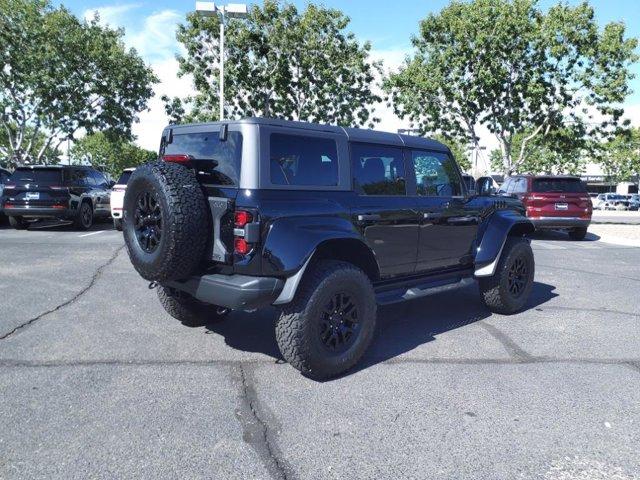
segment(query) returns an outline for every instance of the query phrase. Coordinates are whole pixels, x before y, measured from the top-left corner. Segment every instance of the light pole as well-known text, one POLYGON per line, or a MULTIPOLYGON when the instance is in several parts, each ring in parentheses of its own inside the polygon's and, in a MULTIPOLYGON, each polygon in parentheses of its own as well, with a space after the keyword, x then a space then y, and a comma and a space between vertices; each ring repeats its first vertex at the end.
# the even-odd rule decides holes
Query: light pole
POLYGON ((220 73, 219 88, 219 121, 224 120, 224 47, 225 23, 227 18, 246 18, 248 15, 247 4, 241 4, 216 5, 215 2, 196 2, 196 13, 206 17, 219 16, 220 22, 219 58, 219 69, 220 73))

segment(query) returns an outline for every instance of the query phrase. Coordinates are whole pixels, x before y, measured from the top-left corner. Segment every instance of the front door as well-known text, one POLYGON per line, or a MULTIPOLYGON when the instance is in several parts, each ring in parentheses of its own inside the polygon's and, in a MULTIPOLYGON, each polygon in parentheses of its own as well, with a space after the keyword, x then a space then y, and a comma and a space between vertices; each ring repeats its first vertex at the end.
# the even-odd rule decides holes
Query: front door
POLYGON ((464 189, 459 171, 453 159, 448 153, 434 151, 410 150, 407 156, 410 161, 411 173, 415 173, 416 185, 416 198, 421 219, 416 269, 417 272, 444 268, 470 266, 473 261, 472 250, 477 233, 480 210, 479 202, 470 201, 464 189))
POLYGON ((353 221, 359 228, 364 239, 376 257, 382 277, 412 273, 415 268, 420 217, 415 207, 415 199, 407 196, 405 179, 406 173, 403 152, 400 147, 393 147, 371 144, 355 143, 350 146, 355 189, 358 195, 352 210, 353 221))

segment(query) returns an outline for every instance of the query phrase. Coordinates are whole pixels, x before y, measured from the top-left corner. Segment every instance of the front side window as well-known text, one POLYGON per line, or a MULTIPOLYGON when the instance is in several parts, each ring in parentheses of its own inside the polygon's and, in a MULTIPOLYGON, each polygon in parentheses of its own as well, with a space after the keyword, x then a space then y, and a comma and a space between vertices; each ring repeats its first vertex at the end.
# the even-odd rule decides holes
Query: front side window
POLYGON ((338 185, 338 158, 336 141, 332 139, 315 137, 293 135, 273 133, 270 137, 270 180, 273 185, 334 186, 338 185))
POLYGON ((351 151, 354 185, 357 193, 368 195, 406 195, 405 174, 405 167, 402 149, 394 147, 364 144, 351 144, 351 151))
POLYGON ((462 194, 462 190, 459 175, 455 164, 448 154, 440 152, 418 151, 414 150, 411 154, 416 177, 417 193, 424 196, 456 196, 462 194))
POLYGON ((228 132, 226 140, 221 141, 219 131, 180 134, 176 129, 171 143, 164 145, 162 155, 186 155, 190 157, 197 173, 198 179, 201 183, 226 186, 238 185, 242 152, 242 136, 240 132, 228 132))

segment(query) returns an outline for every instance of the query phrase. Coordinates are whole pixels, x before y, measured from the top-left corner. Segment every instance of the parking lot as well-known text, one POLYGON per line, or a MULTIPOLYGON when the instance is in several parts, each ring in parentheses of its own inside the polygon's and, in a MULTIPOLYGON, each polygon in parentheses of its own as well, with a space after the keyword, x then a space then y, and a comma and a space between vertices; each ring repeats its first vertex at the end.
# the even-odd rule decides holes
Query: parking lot
POLYGON ((640 477, 640 248, 607 244, 601 241, 570 242, 561 234, 536 235, 533 244, 537 266, 535 288, 527 311, 510 317, 490 314, 482 305, 475 287, 381 309, 376 340, 358 369, 341 378, 321 383, 308 380, 281 360, 274 337, 275 310, 253 314, 234 311, 224 323, 188 329, 164 313, 153 292, 131 267, 120 234, 103 222, 84 234, 59 225, 23 231, 0 228, 0 478, 272 478, 276 479, 347 478, 635 479, 640 477))

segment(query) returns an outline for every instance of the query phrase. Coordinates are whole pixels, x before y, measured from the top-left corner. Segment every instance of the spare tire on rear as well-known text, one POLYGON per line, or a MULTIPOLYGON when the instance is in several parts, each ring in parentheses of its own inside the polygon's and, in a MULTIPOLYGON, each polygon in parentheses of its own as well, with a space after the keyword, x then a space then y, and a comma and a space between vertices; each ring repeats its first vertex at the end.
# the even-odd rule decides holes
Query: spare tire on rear
POLYGON ((161 282, 183 279, 195 272, 203 259, 208 240, 209 224, 209 216, 204 195, 193 170, 179 164, 159 161, 143 165, 135 170, 129 180, 124 200, 123 217, 123 233, 131 262, 140 275, 147 280, 161 282))

